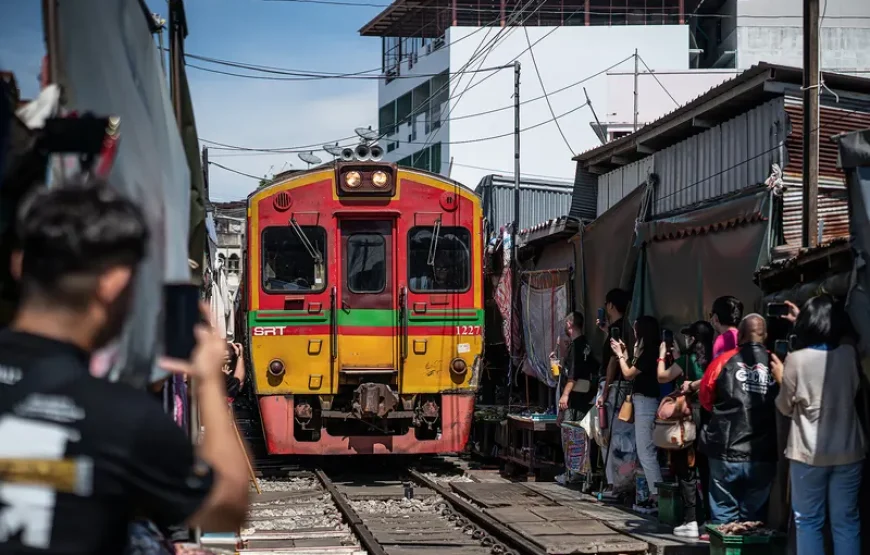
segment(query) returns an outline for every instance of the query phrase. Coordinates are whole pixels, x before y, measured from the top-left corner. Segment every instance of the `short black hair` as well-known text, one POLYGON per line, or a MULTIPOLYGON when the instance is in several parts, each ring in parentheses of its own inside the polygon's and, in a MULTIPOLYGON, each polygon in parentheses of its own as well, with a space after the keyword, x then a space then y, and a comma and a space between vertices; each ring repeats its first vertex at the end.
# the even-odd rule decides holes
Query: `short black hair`
POLYGON ((797 339, 797 346, 803 348, 815 345, 826 345, 830 347, 835 347, 839 345, 843 337, 844 331, 848 328, 847 317, 844 307, 831 296, 826 294, 810 298, 801 309, 794 328, 794 333, 797 339))
POLYGON ((621 314, 625 314, 626 311, 631 298, 630 294, 626 291, 620 288, 616 288, 609 291, 606 295, 605 300, 605 304, 608 303, 612 304, 617 311, 621 314))
POLYGON ((723 296, 714 300, 711 311, 713 315, 717 316, 718 320, 721 325, 736 327, 743 318, 743 303, 735 297, 731 296, 723 296))
POLYGON ((585 318, 581 312, 577 311, 572 311, 567 314, 566 319, 572 323, 575 328, 582 331, 584 328, 585 322, 585 318))
POLYGON ((57 188, 38 188, 19 208, 16 226, 16 232, 19 246, 22 251, 21 288, 23 299, 39 298, 67 307, 81 308, 89 302, 100 275, 109 269, 118 266, 135 268, 144 258, 149 234, 144 217, 140 209, 105 182, 83 178, 78 178, 57 188))

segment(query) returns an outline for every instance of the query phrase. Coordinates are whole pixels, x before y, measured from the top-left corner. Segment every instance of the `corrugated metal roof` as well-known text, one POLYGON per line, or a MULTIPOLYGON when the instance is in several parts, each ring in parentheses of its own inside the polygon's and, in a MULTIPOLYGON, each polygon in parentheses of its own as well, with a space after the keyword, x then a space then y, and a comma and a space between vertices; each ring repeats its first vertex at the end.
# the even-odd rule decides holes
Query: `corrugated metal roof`
MULTIPOLYGON (((520 184, 520 200, 519 229, 530 228, 542 222, 570 214, 574 185, 568 182, 544 181, 523 178, 520 184)), ((481 196, 484 216, 494 229, 512 223, 514 216, 514 187, 513 178, 509 176, 489 175, 482 179, 475 191, 481 196)))
MULTIPOLYGON (((819 176, 836 178, 843 183, 846 175, 838 168, 838 146, 836 142, 832 141, 831 137, 844 133, 862 130, 870 128, 870 107, 866 108, 867 112, 850 109, 840 109, 828 106, 820 106, 819 145, 819 176)), ((789 162, 785 169, 785 173, 802 174, 803 154, 803 128, 804 122, 802 102, 798 99, 787 99, 785 108, 789 116, 793 131, 788 138, 787 145, 789 156, 789 162)))
POLYGON ((598 214, 602 214, 655 173, 658 181, 653 198, 652 214, 668 213, 705 200, 736 192, 763 183, 770 173, 773 162, 782 165, 784 149, 780 148, 788 128, 783 98, 779 97, 739 115, 700 134, 695 135, 636 162, 630 163, 598 177, 598 214))
MULTIPOLYGON (((818 199, 818 218, 822 225, 822 245, 849 236, 849 218, 848 193, 844 186, 820 184, 818 199)), ((801 248, 802 242, 803 192, 799 176, 785 179, 784 183, 788 186, 784 196, 783 223, 783 233, 787 250, 797 250, 801 248)))
MULTIPOLYGON (((733 114, 758 105, 783 93, 765 89, 765 84, 774 81, 801 86, 803 77, 801 68, 764 63, 759 63, 738 76, 710 89, 693 100, 633 133, 575 156, 574 160, 588 165, 601 164, 618 167, 644 157, 642 153, 650 148, 661 149, 699 133, 702 127, 695 124, 700 120, 716 123, 729 119, 733 114)), ((829 89, 861 93, 870 93, 870 79, 848 75, 823 72, 824 80, 829 89)))

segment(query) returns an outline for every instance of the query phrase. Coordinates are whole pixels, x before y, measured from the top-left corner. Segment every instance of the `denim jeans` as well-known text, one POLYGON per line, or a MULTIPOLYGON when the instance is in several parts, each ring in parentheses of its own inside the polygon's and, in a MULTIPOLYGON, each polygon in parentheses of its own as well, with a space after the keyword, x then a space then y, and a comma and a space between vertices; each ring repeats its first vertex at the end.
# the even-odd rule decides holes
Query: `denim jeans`
POLYGON ((792 507, 795 517, 797 548, 798 555, 812 555, 824 553, 823 529, 826 517, 826 509, 830 512, 831 526, 835 555, 858 555, 861 549, 860 520, 857 503, 862 473, 863 462, 844 465, 819 467, 807 465, 796 461, 790 461, 790 476, 792 507))
POLYGON ((714 523, 721 524, 739 521, 765 521, 770 492, 776 471, 776 462, 733 462, 710 458, 709 463, 710 478, 709 499, 711 518, 714 523))
POLYGON ((653 442, 653 432, 655 417, 659 402, 657 398, 640 395, 633 395, 632 399, 634 407, 634 420, 638 459, 643 470, 651 495, 657 495, 657 489, 655 484, 661 482, 662 478, 657 449, 653 442))

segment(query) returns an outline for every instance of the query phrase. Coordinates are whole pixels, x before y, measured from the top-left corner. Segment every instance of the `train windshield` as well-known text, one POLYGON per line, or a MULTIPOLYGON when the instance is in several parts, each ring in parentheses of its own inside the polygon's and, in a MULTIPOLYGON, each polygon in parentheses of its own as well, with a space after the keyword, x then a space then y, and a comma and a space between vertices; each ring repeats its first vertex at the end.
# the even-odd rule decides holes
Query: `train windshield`
POLYGON ((353 293, 382 293, 386 285, 386 242, 382 235, 375 233, 356 233, 349 236, 347 240, 347 281, 348 289, 353 293))
POLYGON ((326 231, 321 226, 296 226, 299 228, 288 227, 269 227, 264 230, 262 238, 262 277, 263 289, 268 292, 280 293, 289 292, 319 292, 325 288, 325 259, 317 254, 326 252, 326 231))
POLYGON ((437 228, 427 227, 415 227, 410 230, 408 252, 410 289, 415 292, 452 291, 466 291, 470 285, 470 234, 467 229, 460 227, 437 226, 437 228), (433 241, 437 229, 437 244, 433 241), (437 245, 433 253, 433 244, 437 245))

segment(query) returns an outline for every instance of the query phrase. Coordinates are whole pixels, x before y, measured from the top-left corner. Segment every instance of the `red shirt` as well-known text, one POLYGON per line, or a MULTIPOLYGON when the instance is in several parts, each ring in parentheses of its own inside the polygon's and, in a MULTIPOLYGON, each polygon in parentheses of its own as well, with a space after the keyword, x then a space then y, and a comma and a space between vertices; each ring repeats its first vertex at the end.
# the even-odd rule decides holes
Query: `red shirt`
POLYGON ((715 358, 708 366, 703 375, 699 389, 699 399, 701 406, 709 412, 712 412, 715 401, 715 390, 716 382, 722 369, 725 365, 733 356, 739 352, 738 348, 733 348, 715 358))

